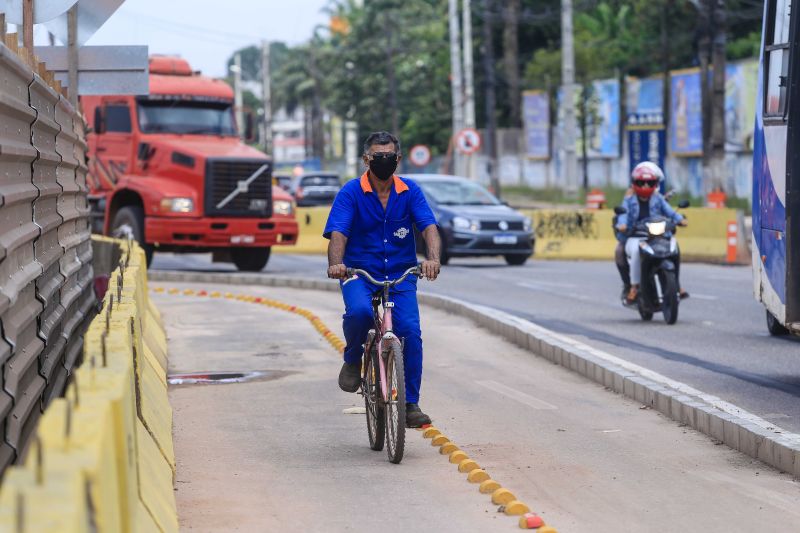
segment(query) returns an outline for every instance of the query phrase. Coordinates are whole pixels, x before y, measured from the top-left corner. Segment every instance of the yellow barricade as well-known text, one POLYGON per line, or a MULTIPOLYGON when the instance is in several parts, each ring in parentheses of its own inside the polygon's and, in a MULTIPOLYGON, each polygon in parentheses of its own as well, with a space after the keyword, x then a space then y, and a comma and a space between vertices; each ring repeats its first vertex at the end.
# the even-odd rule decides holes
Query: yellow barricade
POLYGON ((36 439, 24 464, 9 469, 0 491, 0 531, 41 532, 126 531, 178 531, 178 523, 173 487, 175 462, 172 438, 172 412, 168 402, 166 376, 166 339, 159 316, 148 297, 144 253, 136 244, 95 237, 96 246, 116 246, 121 249, 120 267, 112 273, 102 311, 92 322, 84 340, 83 364, 73 375, 65 398, 54 401, 39 422, 36 439))
MULTIPOLYGON (((532 218, 536 236, 536 248, 534 257, 544 259, 581 260, 613 260, 616 241, 612 227, 613 210, 530 209, 520 211, 532 218)), ((689 218, 689 227, 679 229, 678 238, 684 259, 715 262, 725 262, 727 253, 727 224, 737 220, 737 212, 733 209, 689 208, 681 211, 689 218)), ((288 247, 274 247, 275 252, 322 254, 326 253, 328 241, 321 236, 330 210, 329 206, 298 208, 297 215, 299 234, 297 245, 288 247)))

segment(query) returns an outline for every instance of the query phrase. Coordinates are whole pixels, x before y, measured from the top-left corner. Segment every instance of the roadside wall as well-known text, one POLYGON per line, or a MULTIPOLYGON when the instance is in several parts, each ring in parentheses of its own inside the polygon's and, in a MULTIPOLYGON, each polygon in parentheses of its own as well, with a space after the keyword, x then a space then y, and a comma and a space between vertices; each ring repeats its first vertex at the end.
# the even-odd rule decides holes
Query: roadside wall
POLYGON ((25 464, 8 468, 0 492, 0 531, 34 532, 39 531, 77 532, 90 531, 178 531, 178 522, 173 488, 175 461, 172 439, 172 413, 167 396, 167 363, 166 340, 158 312, 148 298, 145 256, 143 250, 133 242, 94 237, 101 268, 119 264, 111 274, 100 313, 93 319, 86 334, 83 350, 84 363, 74 374, 64 398, 55 399, 42 417, 25 464))
MULTIPOLYGON (((532 218, 536 236, 535 258, 575 260, 613 260, 616 242, 612 228, 613 210, 571 210, 537 209, 520 211, 532 218)), ((679 229, 678 238, 683 258, 689 260, 723 263, 727 262, 728 240, 728 223, 738 223, 738 213, 733 209, 690 208, 681 211, 689 219, 689 227, 679 229)), ((328 241, 321 236, 331 207, 322 207, 298 208, 297 217, 299 232, 297 245, 293 247, 274 247, 274 251, 284 253, 326 254, 328 241)), ((748 251, 739 249, 739 255, 746 263, 750 260, 748 251)), ((745 240, 740 237, 741 247, 746 247, 745 240)))
POLYGON ((0 370, 0 474, 12 462, 24 458, 30 434, 44 409, 62 393, 69 377, 79 362, 85 329, 94 307, 92 255, 88 214, 85 155, 86 151, 83 119, 63 95, 50 86, 48 73, 42 69, 35 72, 12 50, 0 43, 0 370))

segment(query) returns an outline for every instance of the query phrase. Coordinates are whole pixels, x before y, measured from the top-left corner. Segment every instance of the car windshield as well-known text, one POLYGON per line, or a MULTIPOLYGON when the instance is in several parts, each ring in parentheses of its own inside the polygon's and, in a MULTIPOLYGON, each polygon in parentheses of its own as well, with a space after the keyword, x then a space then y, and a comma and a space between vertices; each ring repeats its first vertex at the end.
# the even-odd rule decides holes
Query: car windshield
POLYGON ((422 189, 439 204, 448 205, 497 205, 501 203, 490 193, 483 187, 475 183, 465 180, 427 180, 418 182, 422 189))
POLYGON ((307 176, 302 178, 301 183, 303 187, 314 186, 338 186, 340 185, 338 177, 334 176, 307 176))
POLYGON ((143 133, 201 134, 208 135, 236 135, 232 106, 230 102, 209 102, 150 100, 139 100, 138 114, 140 128, 143 133))

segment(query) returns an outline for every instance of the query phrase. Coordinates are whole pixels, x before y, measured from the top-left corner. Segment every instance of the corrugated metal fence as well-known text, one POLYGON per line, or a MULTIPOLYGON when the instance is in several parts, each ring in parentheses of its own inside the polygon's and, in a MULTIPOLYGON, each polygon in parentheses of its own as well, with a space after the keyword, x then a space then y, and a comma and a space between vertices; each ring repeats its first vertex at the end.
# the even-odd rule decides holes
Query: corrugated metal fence
POLYGON ((62 393, 82 349, 82 337, 95 302, 93 287, 92 254, 88 214, 85 155, 86 151, 83 119, 65 98, 51 87, 10 49, 0 43, 0 369, 0 473, 12 462, 23 457, 29 437, 47 403, 62 393))

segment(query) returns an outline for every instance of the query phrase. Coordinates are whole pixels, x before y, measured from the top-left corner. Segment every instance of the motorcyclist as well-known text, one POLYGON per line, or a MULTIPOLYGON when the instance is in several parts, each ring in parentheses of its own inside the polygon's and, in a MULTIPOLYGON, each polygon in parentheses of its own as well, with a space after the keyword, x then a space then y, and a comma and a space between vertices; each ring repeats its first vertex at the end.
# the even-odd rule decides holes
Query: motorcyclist
MULTIPOLYGON (((637 299, 641 279, 640 242, 644 238, 631 235, 638 222, 652 217, 661 216, 669 219, 677 225, 686 226, 687 224, 683 216, 675 211, 658 191, 659 186, 664 178, 663 172, 659 166, 651 162, 643 162, 635 167, 631 175, 631 182, 634 194, 624 199, 623 204, 626 212, 619 215, 616 228, 620 233, 626 235, 625 250, 630 270, 630 277, 631 285, 626 298, 627 304, 634 304, 637 299)), ((681 288, 681 297, 685 297, 686 293, 681 288)))
MULTIPOLYGON (((618 230, 617 226, 619 215, 614 215, 612 224, 617 242, 614 255, 615 259, 615 263, 621 278, 623 285, 623 290, 621 296, 622 299, 626 299, 631 287, 630 276, 630 269, 625 251, 625 244, 627 240, 627 234, 618 230)), ((634 195, 632 188, 628 188, 624 197, 627 198, 634 195)))

